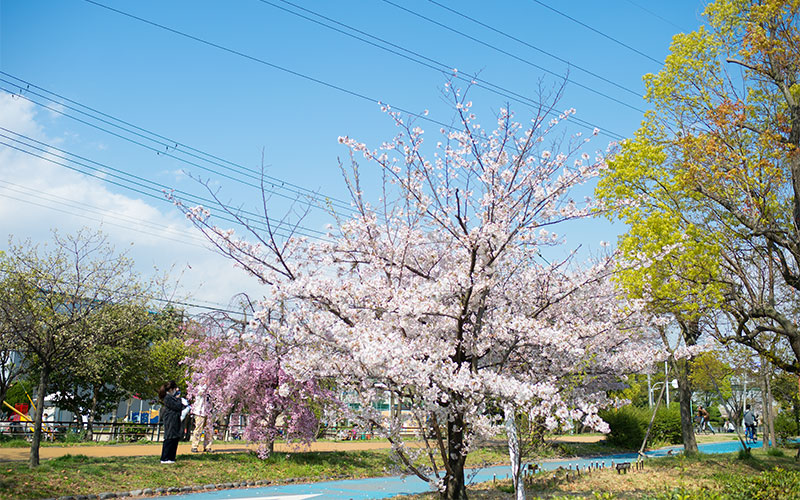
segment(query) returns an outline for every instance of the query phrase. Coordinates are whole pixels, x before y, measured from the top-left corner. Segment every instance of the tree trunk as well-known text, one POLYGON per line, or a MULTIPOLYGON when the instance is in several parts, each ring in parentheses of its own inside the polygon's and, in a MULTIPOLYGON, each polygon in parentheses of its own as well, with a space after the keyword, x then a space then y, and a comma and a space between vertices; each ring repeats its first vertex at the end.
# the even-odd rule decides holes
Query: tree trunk
POLYGON ((515 495, 515 500, 525 500, 526 496, 524 483, 521 471, 521 457, 518 433, 515 418, 515 410, 512 404, 506 403, 504 406, 506 431, 508 438, 508 445, 512 479, 512 483, 514 487, 515 495))
POLYGON ((92 390, 93 391, 91 404, 87 421, 87 431, 85 441, 94 441, 93 430, 94 417, 97 404, 97 387, 93 387, 92 390))
POLYGON ((765 359, 762 355, 761 360, 761 368, 760 372, 761 378, 761 385, 762 407, 763 411, 762 416, 762 428, 763 426, 762 449, 769 449, 774 442, 774 435, 770 435, 770 410, 769 412, 768 381, 767 364, 765 359))
POLYGON ((33 468, 38 467, 40 462, 39 457, 39 449, 41 441, 42 427, 42 420, 49 377, 49 369, 46 367, 42 367, 40 376, 35 414, 34 432, 30 448, 29 463, 29 467, 33 468))
MULTIPOLYGON (((681 431, 684 448, 685 453, 689 454, 698 452, 696 439, 694 431, 692 410, 691 405, 692 393, 689 378, 689 364, 687 360, 679 360, 674 363, 678 384, 678 389, 680 405, 681 427, 681 431)), ((670 383, 666 379, 664 383, 670 383)))
POLYGON ((777 446, 777 437, 775 432, 773 407, 772 403, 773 401, 771 389, 771 383, 770 379, 772 375, 773 371, 771 364, 768 376, 766 380, 767 392, 767 414, 769 418, 768 423, 771 439, 771 446, 777 446))
POLYGON ((448 457, 447 472, 445 476, 445 489, 440 496, 445 500, 467 500, 467 495, 464 472, 464 465, 466 456, 463 452, 464 442, 464 421, 462 415, 456 415, 453 420, 448 422, 447 427, 447 445, 448 457))
MULTIPOLYGON (((270 436, 267 443, 268 453, 271 454, 274 452, 274 442, 276 437, 275 428, 276 423, 279 413, 276 409, 270 412, 268 419, 268 427, 267 427, 270 431, 268 435, 270 436)), ((288 436, 285 437, 288 439, 288 436)))

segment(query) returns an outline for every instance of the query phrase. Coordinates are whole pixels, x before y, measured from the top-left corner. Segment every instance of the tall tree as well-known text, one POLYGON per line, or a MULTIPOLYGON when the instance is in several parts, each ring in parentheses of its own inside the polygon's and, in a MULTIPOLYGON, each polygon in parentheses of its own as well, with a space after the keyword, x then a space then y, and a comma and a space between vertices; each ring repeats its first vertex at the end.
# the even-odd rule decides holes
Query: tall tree
MULTIPOLYGON (((590 358, 610 364, 653 358, 651 345, 610 323, 586 321, 578 301, 579 292, 609 273, 608 262, 592 267, 576 266, 570 258, 545 260, 540 255, 543 248, 564 243, 555 232, 561 223, 589 216, 593 206, 572 198, 572 189, 596 176, 604 161, 591 161, 580 136, 545 145, 548 134, 574 111, 549 119, 553 108, 542 108, 527 126, 520 125, 506 108, 499 112, 496 129, 487 132, 476 123, 467 93, 447 86, 454 100, 458 127, 442 131, 441 142, 427 146, 424 131, 405 117, 386 109, 400 130, 395 139, 374 150, 346 136, 339 139, 351 153, 350 169, 344 168, 356 214, 340 222, 327 238, 317 242, 295 237, 284 240, 251 227, 252 243, 212 224, 204 207, 180 207, 222 250, 269 287, 263 311, 282 311, 280 323, 267 326, 295 344, 283 366, 298 380, 333 377, 350 404, 343 407, 351 419, 388 438, 404 466, 450 499, 466 499, 465 459, 477 440, 502 429, 502 419, 490 410, 511 403, 543 418, 550 429, 573 418, 595 428, 603 425, 596 412, 605 395, 589 386, 574 391, 572 374, 590 358), (425 430, 422 447, 407 447, 401 436, 400 412, 381 413, 375 403, 393 399, 402 403, 425 430), (361 185, 357 157, 364 157, 385 181, 376 191, 377 206, 372 206, 361 185), (429 468, 422 468, 416 458, 428 457, 429 468), (560 306, 564 316, 543 313, 560 306)), ((597 309, 621 307, 616 301, 608 301, 597 309)), ((264 312, 255 317, 264 322, 264 312)))
POLYGON ((623 142, 619 155, 602 175, 597 193, 608 202, 609 210, 631 226, 622 238, 621 247, 628 256, 645 254, 652 257, 669 253, 669 258, 653 259, 652 264, 629 276, 629 289, 649 292, 662 310, 674 313, 681 325, 688 344, 700 334, 706 317, 725 322, 710 327, 725 337, 751 347, 785 370, 800 372, 800 336, 793 298, 800 289, 800 109, 800 32, 797 0, 716 0, 704 11, 710 26, 675 36, 663 69, 658 74, 645 76, 646 98, 652 106, 634 137, 623 142), (783 349, 773 349, 772 334, 777 333, 793 355, 786 357, 783 349))
MULTIPOLYGON (((0 321, 0 406, 5 399, 7 391, 26 370, 25 361, 19 354, 20 349, 11 330, 5 322, 0 321)), ((0 269, 3 265, 2 254, 0 251, 0 269)), ((6 286, 6 282, 0 282, 0 287, 6 286)), ((6 411, 3 407, 0 411, 6 411)))
POLYGON ((54 374, 53 379, 54 403, 59 407, 72 412, 79 418, 83 415, 87 416, 86 440, 92 440, 94 421, 117 407, 120 400, 133 394, 144 394, 148 397, 155 394, 156 388, 168 375, 149 366, 155 351, 168 336, 175 333, 174 318, 170 311, 158 312, 127 304, 106 304, 101 314, 96 314, 86 320, 87 328, 94 330, 93 337, 106 338, 104 331, 128 324, 131 329, 119 331, 113 344, 97 343, 87 348, 80 357, 54 374), (160 376, 158 385, 148 381, 155 372, 160 376))
POLYGON ((39 374, 36 405, 35 425, 29 463, 31 467, 38 466, 44 402, 53 374, 74 366, 85 352, 91 352, 100 345, 116 346, 126 333, 138 327, 138 320, 133 325, 127 315, 118 316, 114 322, 102 319, 118 304, 135 304, 145 308, 145 293, 129 259, 123 254, 118 254, 101 233, 83 230, 74 235, 63 236, 53 231, 53 248, 40 249, 29 242, 18 244, 11 241, 2 270, 7 286, 0 288, 0 321, 4 323, 25 356, 35 364, 39 374))

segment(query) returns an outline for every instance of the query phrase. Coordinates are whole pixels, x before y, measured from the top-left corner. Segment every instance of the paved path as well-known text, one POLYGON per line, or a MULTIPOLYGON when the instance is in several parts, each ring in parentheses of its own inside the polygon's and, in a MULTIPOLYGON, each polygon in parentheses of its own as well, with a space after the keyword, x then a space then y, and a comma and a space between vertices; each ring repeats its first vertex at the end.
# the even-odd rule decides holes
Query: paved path
MULTIPOLYGON (((213 491, 176 496, 170 498, 189 500, 214 500, 227 499, 250 500, 267 500, 346 499, 379 499, 402 495, 418 494, 430 491, 427 484, 414 476, 395 476, 390 477, 298 484, 213 491)), ((583 467, 600 464, 610 466, 612 462, 632 461, 637 458, 637 453, 628 453, 596 457, 546 461, 539 464, 543 470, 550 471, 562 467, 583 467)), ((499 466, 468 472, 470 484, 490 481, 493 477, 504 478, 511 472, 508 466, 499 466)), ((699 445, 700 451, 706 453, 728 453, 737 451, 740 447, 739 441, 724 441, 699 445)), ((653 457, 664 456, 681 451, 682 446, 674 446, 648 452, 648 456, 653 457)), ((760 441, 752 446, 757 447, 761 445, 760 441)))

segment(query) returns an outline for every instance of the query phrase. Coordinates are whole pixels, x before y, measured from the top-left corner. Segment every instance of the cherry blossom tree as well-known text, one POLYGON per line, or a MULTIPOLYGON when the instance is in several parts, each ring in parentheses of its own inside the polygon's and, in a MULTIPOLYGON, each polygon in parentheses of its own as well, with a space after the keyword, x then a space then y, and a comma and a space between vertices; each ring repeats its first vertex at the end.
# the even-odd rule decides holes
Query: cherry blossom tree
POLYGON ((382 107, 400 130, 393 140, 373 149, 347 136, 338 140, 349 149, 351 162, 343 170, 356 213, 351 218, 339 220, 326 239, 276 238, 266 211, 267 232, 250 227, 250 241, 214 225, 206 208, 177 205, 224 252, 269 287, 257 319, 270 325, 267 311, 283 311, 280 323, 269 327, 293 343, 281 366, 298 381, 313 376, 334 378, 349 404, 340 406, 348 418, 388 439, 399 462, 449 499, 466 499, 464 466, 468 452, 482 439, 503 429, 504 417, 492 409, 522 410, 543 418, 552 430, 575 419, 600 430, 605 428, 596 411, 606 402, 600 382, 624 369, 652 360, 655 352, 640 329, 633 328, 632 316, 642 318, 634 304, 624 304, 600 289, 610 286, 605 278, 613 267, 608 258, 592 266, 576 265, 573 252, 554 252, 549 261, 542 256, 545 248, 567 244, 555 231, 562 223, 591 216, 595 207, 590 200, 574 200, 573 189, 594 178, 605 165, 601 154, 594 158, 584 152, 587 140, 578 134, 553 143, 545 141, 575 110, 553 114, 553 107, 541 108, 526 127, 516 121, 511 111, 500 109, 494 131, 480 128, 466 93, 446 84, 460 126, 441 130, 442 141, 428 145, 423 129, 387 107, 382 107), (358 158, 379 170, 384 182, 373 205, 362 189, 358 158), (409 414, 416 421, 423 446, 408 446, 400 432, 409 414), (401 401, 403 411, 380 411, 379 401, 401 401), (423 455, 430 465, 419 465, 423 455))
POLYGON ((186 360, 193 375, 187 392, 192 401, 199 397, 205 398, 206 432, 212 433, 214 422, 223 421, 232 415, 245 415, 246 419, 242 438, 260 443, 258 454, 265 459, 273 450, 274 441, 282 432, 286 439, 307 443, 314 439, 319 428, 319 412, 329 395, 312 376, 299 381, 282 368, 282 362, 290 346, 281 340, 270 327, 275 324, 262 313, 261 320, 251 322, 227 318, 208 318, 187 337, 187 346, 191 354, 186 360))

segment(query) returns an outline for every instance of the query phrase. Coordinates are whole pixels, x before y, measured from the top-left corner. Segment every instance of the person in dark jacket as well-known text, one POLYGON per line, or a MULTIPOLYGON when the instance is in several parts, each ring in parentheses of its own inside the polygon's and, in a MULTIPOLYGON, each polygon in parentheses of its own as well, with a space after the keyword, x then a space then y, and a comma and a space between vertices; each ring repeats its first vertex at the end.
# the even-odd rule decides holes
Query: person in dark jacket
POLYGON ((178 388, 175 381, 170 381, 159 388, 159 398, 163 401, 163 406, 160 413, 160 418, 164 426, 164 439, 162 447, 161 464, 171 464, 175 462, 181 427, 181 421, 180 416, 184 406, 180 398, 178 388))

